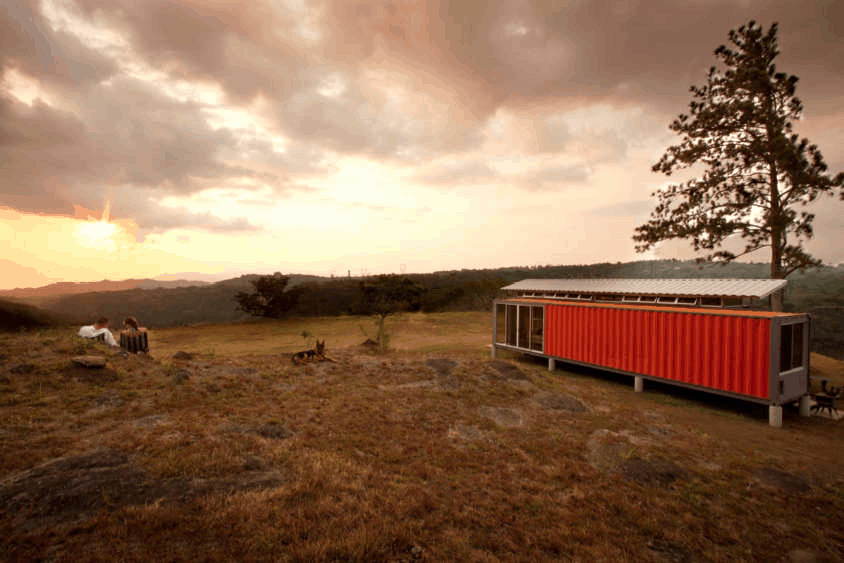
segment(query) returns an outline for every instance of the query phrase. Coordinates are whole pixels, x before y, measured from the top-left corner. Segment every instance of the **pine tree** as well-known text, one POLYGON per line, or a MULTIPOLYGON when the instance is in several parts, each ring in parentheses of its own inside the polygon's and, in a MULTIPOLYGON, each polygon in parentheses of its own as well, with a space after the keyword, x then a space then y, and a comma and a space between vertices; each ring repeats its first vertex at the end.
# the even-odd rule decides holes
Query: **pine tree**
MULTIPOLYGON (((677 238, 689 239, 695 251, 710 251, 705 260, 726 262, 766 247, 771 247, 771 278, 782 279, 792 272, 822 264, 803 249, 804 242, 813 236, 813 214, 798 208, 835 191, 844 199, 844 173, 831 178, 819 148, 793 132, 793 122, 800 118, 804 106, 795 95, 798 77, 777 71, 773 61, 778 55, 776 22, 766 32, 752 21, 727 35, 733 47, 719 46, 714 53, 726 69, 720 70, 713 66, 709 71, 705 85, 691 88, 690 116, 682 113, 669 127, 682 136, 682 142, 669 148, 651 170, 669 175, 676 171, 698 165, 706 167, 701 176, 657 191, 653 194, 659 201, 649 221, 635 229, 636 250, 642 253, 661 241, 677 238), (723 248, 723 243, 732 236, 739 236, 746 242, 743 251, 737 254, 723 248)), ((774 295, 774 310, 782 310, 781 295, 774 295)))

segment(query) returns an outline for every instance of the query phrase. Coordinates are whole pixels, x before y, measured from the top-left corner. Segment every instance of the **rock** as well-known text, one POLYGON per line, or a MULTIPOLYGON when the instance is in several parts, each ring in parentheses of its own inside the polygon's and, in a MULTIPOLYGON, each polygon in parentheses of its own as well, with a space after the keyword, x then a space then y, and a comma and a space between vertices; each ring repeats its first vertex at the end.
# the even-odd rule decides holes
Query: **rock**
POLYGON ((670 461, 664 460, 647 460, 639 458, 630 458, 622 462, 620 469, 623 476, 627 479, 640 484, 655 487, 666 487, 678 479, 682 479, 687 476, 687 472, 683 469, 670 461))
POLYGON ((485 433, 475 425, 455 424, 448 429, 447 437, 451 439, 474 440, 480 439, 485 437, 485 433))
POLYGON ((179 369, 174 372, 173 377, 174 382, 178 384, 182 384, 190 379, 190 373, 183 369, 179 369))
POLYGON ((527 376, 516 366, 508 362, 499 360, 489 361, 487 365, 494 369, 499 375, 505 379, 516 380, 528 380, 527 376))
POLYGON ((70 359, 75 363, 84 367, 91 368, 104 368, 106 364, 106 359, 102 356, 82 355, 84 356, 76 356, 70 359))
POLYGON ((578 413, 586 411, 585 406, 576 398, 570 395, 559 393, 539 393, 533 397, 533 400, 542 406, 549 409, 578 413))
POLYGON ((754 476, 761 484, 772 488, 776 488, 791 493, 805 493, 810 491, 811 487, 803 477, 791 474, 774 468, 766 467, 762 467, 755 472, 754 476))
POLYGON ((178 351, 173 355, 173 359, 186 360, 192 360, 194 357, 194 355, 190 353, 183 351, 178 351))
POLYGON ((289 437, 293 434, 279 423, 269 423, 249 430, 262 437, 272 439, 284 439, 289 437))
POLYGON ((26 374, 30 373, 35 370, 35 365, 28 363, 20 363, 22 364, 17 364, 13 366, 9 369, 10 373, 17 374, 26 374))
POLYGON ((520 412, 515 409, 499 407, 479 407, 479 414, 484 417, 492 419, 497 425, 507 428, 522 426, 522 417, 520 412))
POLYGON ((10 525, 18 531, 49 530, 53 533, 57 526, 69 524, 74 525, 94 517, 103 510, 113 511, 126 506, 150 504, 160 499, 166 503, 187 501, 211 494, 230 494, 241 491, 250 491, 274 488, 283 482, 283 476, 273 470, 246 470, 235 475, 216 478, 196 478, 189 480, 159 480, 135 463, 124 453, 109 449, 99 449, 85 454, 54 459, 28 470, 4 479, 0 484, 0 503, 6 516, 11 516, 10 525))
POLYGON ((457 366, 457 362, 453 360, 445 358, 439 358, 435 359, 429 359, 425 361, 425 365, 435 371, 439 376, 448 376, 453 369, 457 366))
POLYGON ((796 549, 791 551, 788 555, 789 561, 796 563, 812 563, 817 562, 818 558, 815 552, 807 549, 796 549))

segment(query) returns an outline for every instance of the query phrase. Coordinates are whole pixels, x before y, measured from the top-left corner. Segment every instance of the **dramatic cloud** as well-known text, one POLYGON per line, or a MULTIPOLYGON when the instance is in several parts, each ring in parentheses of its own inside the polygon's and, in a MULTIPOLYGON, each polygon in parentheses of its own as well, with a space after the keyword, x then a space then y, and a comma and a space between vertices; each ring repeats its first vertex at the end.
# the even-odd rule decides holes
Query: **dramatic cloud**
MULTIPOLYGON (((29 215, 118 224, 121 246, 151 243, 157 251, 205 257, 242 268, 271 260, 296 267, 354 268, 345 261, 370 261, 369 271, 386 271, 416 256, 419 270, 512 264, 530 258, 540 262, 633 259, 631 231, 649 212, 649 194, 667 181, 649 169, 675 137, 666 126, 689 105, 689 85, 701 83, 728 31, 750 20, 780 23, 780 69, 801 76, 797 91, 807 110, 797 129, 819 145, 833 171, 843 167, 841 93, 844 89, 844 3, 831 1, 625 0, 588 1, 350 0, 12 0, 0 5, 0 207, 29 215), (538 241, 529 248, 509 231, 531 232, 538 241), (537 227, 537 214, 551 209, 556 219, 537 227), (307 253, 297 246, 303 232, 310 238, 307 253)), ((823 209, 818 212, 816 250, 827 259, 835 259, 842 227, 823 209)), ((16 269, 21 279, 45 280, 44 260, 16 269)), ((103 242, 101 251, 116 252, 119 245, 103 242)))

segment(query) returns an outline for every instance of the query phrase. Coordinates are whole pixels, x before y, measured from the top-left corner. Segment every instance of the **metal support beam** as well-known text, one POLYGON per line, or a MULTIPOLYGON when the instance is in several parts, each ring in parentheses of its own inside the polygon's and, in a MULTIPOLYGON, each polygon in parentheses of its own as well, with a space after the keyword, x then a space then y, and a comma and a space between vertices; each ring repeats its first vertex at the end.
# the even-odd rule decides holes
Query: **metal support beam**
POLYGON ((800 397, 799 402, 799 416, 804 417, 810 417, 810 396, 807 394, 800 397))
POLYGON ((769 405, 769 422, 770 426, 778 428, 782 426, 782 407, 775 405, 769 405))

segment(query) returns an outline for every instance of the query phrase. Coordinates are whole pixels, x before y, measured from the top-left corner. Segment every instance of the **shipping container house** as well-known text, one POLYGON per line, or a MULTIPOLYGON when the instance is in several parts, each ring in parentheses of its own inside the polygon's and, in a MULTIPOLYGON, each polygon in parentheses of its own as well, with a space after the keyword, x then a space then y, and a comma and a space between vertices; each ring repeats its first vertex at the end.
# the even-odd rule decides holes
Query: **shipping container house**
POLYGON ((548 358, 549 369, 553 370, 558 361, 595 367, 633 376, 636 391, 642 391, 643 380, 650 379, 726 395, 769 405, 769 418, 772 425, 781 426, 782 405, 799 400, 801 415, 808 415, 810 317, 803 313, 784 313, 749 309, 751 302, 765 298, 786 285, 786 280, 744 280, 708 279, 686 280, 583 279, 579 280, 525 280, 502 288, 502 298, 494 300, 492 356, 499 348, 548 358))

